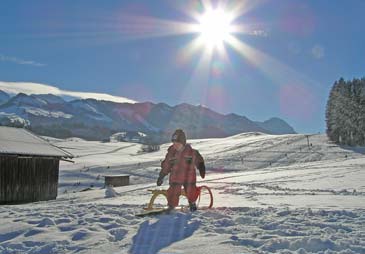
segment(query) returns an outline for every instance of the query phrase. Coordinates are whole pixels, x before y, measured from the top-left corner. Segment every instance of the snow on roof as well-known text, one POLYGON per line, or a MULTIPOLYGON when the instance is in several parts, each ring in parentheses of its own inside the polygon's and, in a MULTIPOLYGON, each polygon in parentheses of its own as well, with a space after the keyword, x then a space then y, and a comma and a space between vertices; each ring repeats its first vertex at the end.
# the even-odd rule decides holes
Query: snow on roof
POLYGON ((72 158, 73 155, 49 143, 45 140, 25 129, 0 126, 0 154, 6 154, 29 155, 46 156, 57 157, 72 158))

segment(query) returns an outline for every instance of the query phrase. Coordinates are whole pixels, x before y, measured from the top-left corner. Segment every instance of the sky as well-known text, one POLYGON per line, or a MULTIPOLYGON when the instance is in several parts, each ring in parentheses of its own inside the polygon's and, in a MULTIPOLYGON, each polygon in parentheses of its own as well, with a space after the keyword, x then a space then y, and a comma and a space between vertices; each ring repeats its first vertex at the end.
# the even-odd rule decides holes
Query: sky
POLYGON ((280 117, 289 123, 298 133, 316 133, 325 131, 325 107, 332 84, 341 77, 348 79, 364 77, 365 57, 365 41, 363 13, 365 9, 365 1, 359 0, 339 1, 330 0, 232 1, 187 0, 171 1, 167 0, 153 1, 144 0, 126 1, 69 0, 59 1, 1 0, 0 8, 0 81, 11 82, 31 82, 51 85, 63 90, 107 94, 129 98, 138 102, 150 101, 156 103, 163 102, 173 106, 184 102, 195 105, 202 104, 222 114, 234 113, 245 116, 254 121, 263 121, 273 117, 280 117), (218 46, 212 46, 200 41, 201 32, 188 30, 193 24, 198 27, 208 8, 236 14, 229 24, 239 28, 231 32, 228 39, 218 46))

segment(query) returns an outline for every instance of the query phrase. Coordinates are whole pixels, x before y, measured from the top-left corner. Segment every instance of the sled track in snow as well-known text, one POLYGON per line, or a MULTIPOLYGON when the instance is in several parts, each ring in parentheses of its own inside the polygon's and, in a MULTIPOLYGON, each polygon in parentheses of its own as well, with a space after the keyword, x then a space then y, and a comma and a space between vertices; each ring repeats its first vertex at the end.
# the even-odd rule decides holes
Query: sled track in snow
MULTIPOLYGON (((274 166, 275 163, 284 159, 288 160, 288 152, 278 150, 278 147, 287 146, 300 141, 304 140, 308 137, 303 135, 289 140, 286 138, 281 141, 270 145, 263 148, 260 146, 254 146, 258 149, 254 149, 244 152, 239 152, 238 149, 245 147, 253 147, 249 145, 251 144, 246 144, 227 149, 219 152, 228 152, 237 150, 237 152, 229 157, 230 159, 218 159, 213 160, 214 168, 218 167, 224 169, 227 162, 238 162, 243 160, 242 166, 246 169, 260 169, 265 168, 270 166, 274 166), (260 157, 259 154, 273 154, 274 156, 270 157, 266 160, 249 159, 254 157, 255 158, 260 157), (254 162, 254 164, 251 163, 254 162)), ((311 151, 302 154, 311 154, 315 153, 315 151, 311 151)), ((292 152, 291 150, 290 154, 295 154, 299 152, 292 152)), ((306 145, 298 146, 299 147, 306 147, 306 145)), ((288 164, 296 163, 294 162, 288 162, 288 164)), ((318 134, 314 134, 309 137, 317 135, 318 134)), ((210 157, 208 154, 208 158, 210 157)))
POLYGON ((124 147, 121 147, 114 149, 110 151, 97 153, 86 154, 77 156, 74 158, 80 158, 90 156, 96 155, 109 154, 117 152, 121 150, 135 146, 135 144, 127 146, 124 147))

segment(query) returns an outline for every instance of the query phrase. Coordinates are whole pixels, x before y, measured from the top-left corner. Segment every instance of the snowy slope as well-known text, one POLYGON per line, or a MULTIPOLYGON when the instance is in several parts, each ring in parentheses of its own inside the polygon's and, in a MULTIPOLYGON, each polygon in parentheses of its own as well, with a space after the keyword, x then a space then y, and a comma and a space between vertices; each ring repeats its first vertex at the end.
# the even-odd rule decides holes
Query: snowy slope
MULTIPOLYGON (((140 154, 140 145, 129 143, 110 143, 90 142, 79 139, 64 140, 49 138, 52 143, 76 155, 74 164, 61 162, 59 193, 57 200, 32 204, 0 207, 2 222, 0 226, 0 253, 113 253, 365 253, 365 236, 364 232, 365 218, 365 148, 350 149, 329 143, 324 135, 289 135, 277 136, 258 133, 245 133, 222 139, 212 139, 190 140, 194 148, 199 149, 207 162, 208 174, 204 180, 200 179, 198 185, 210 185, 214 195, 214 209, 193 212, 177 211, 170 215, 162 215, 150 218, 140 218, 133 216, 142 210, 151 196, 147 190, 156 188, 155 183, 161 161, 169 144, 163 145, 160 151, 146 154, 140 154), (112 189, 104 189, 102 175, 127 173, 131 175, 131 185, 112 189), (92 190, 79 192, 91 186, 92 190)), ((182 197, 181 204, 186 206, 186 200, 182 197)), ((166 179, 162 188, 168 188, 166 179)))

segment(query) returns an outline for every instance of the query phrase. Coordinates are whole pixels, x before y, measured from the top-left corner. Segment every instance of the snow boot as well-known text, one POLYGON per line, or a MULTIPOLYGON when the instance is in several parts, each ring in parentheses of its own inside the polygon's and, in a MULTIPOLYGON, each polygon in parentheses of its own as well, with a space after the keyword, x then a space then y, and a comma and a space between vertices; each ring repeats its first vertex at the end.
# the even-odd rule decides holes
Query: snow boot
POLYGON ((191 212, 193 212, 197 210, 197 208, 196 203, 189 203, 189 208, 191 212))
POLYGON ((174 207, 169 205, 168 204, 168 208, 164 211, 167 213, 169 213, 173 211, 174 209, 174 207))

